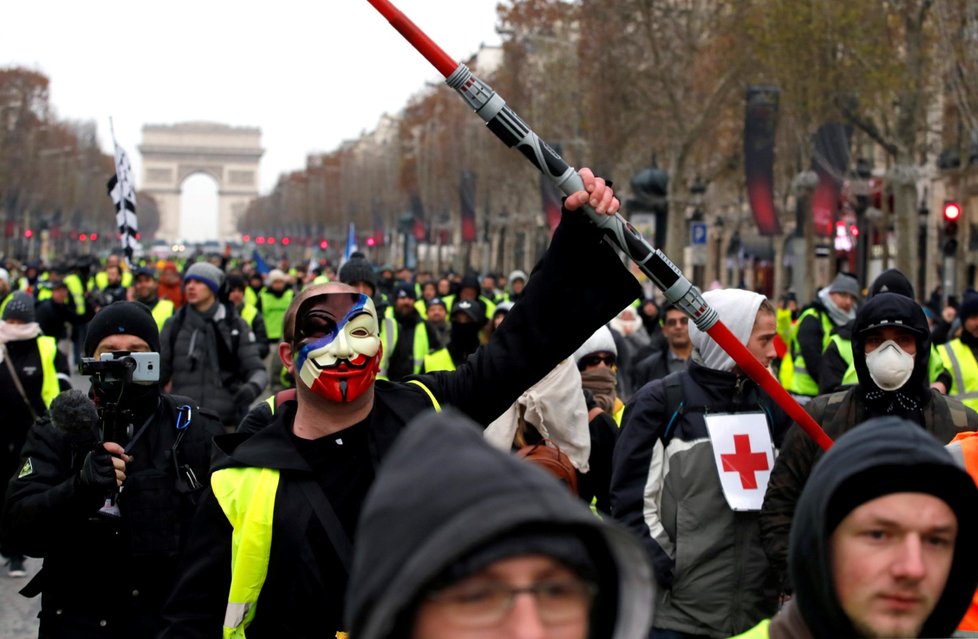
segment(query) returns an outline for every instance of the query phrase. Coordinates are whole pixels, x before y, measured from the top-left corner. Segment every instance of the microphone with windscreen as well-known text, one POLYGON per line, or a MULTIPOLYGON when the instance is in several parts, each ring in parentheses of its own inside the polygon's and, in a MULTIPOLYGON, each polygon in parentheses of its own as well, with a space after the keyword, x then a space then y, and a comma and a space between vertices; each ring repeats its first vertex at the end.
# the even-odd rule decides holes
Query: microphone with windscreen
POLYGON ((50 408, 51 419, 55 427, 74 440, 82 440, 88 438, 97 438, 97 426, 99 422, 99 414, 96 406, 86 394, 79 390, 72 389, 61 393, 52 402, 50 408))

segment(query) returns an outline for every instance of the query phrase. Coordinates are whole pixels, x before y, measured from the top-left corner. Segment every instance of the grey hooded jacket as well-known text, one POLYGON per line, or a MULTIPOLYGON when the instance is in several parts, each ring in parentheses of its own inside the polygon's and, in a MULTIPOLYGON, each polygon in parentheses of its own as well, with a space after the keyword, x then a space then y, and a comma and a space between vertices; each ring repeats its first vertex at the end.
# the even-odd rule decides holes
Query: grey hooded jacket
POLYGON ((651 622, 653 594, 651 570, 643 548, 628 531, 596 518, 558 481, 531 463, 493 449, 482 440, 479 427, 458 412, 421 415, 409 425, 392 448, 368 496, 358 526, 354 559, 347 599, 346 620, 351 636, 357 639, 392 639, 406 635, 418 602, 427 585, 450 566, 481 546, 515 529, 530 525, 544 525, 556 531, 572 531, 585 543, 599 572, 599 592, 592 611, 589 637, 605 639, 645 639, 651 622))

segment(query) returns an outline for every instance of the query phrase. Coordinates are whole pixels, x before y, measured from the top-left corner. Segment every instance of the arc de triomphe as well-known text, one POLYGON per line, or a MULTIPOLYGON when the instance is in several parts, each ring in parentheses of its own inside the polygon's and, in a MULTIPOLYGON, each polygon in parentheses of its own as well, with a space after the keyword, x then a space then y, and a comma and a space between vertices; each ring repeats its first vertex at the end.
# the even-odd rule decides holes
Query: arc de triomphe
POLYGON ((218 240, 227 240, 237 237, 237 221, 251 200, 259 196, 259 162, 263 153, 260 128, 236 127, 211 122, 188 122, 170 125, 144 125, 142 132, 142 143, 138 146, 143 162, 143 178, 139 190, 153 196, 158 205, 160 218, 158 237, 172 241, 180 238, 180 202, 181 186, 188 177, 201 172, 212 177, 218 185, 218 240))

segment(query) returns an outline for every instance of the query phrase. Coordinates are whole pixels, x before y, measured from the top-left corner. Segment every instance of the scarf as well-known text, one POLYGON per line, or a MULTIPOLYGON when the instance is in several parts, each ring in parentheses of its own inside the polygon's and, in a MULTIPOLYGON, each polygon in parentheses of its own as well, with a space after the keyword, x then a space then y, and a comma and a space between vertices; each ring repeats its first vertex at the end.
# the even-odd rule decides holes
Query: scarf
POLYGON ((897 410, 898 407, 903 409, 896 413, 900 415, 911 415, 919 410, 920 407, 918 401, 913 397, 898 390, 894 391, 873 390, 865 392, 865 397, 867 401, 871 402, 881 408, 885 414, 890 414, 897 410))
POLYGON ((830 320, 837 326, 842 326, 855 318, 856 314, 855 306, 848 312, 842 311, 832 300, 829 296, 829 290, 826 288, 819 291, 818 296, 819 300, 825 307, 829 314, 830 320))
MULTIPOLYGON (((5 345, 10 342, 31 340, 41 335, 41 330, 38 323, 34 322, 23 324, 16 324, 0 321, 0 345, 5 345)), ((0 349, 0 362, 2 364, 6 349, 0 349)))
POLYGON ((582 387, 592 392, 596 403, 608 414, 614 414, 616 402, 616 376, 613 369, 606 367, 597 367, 581 373, 582 387))

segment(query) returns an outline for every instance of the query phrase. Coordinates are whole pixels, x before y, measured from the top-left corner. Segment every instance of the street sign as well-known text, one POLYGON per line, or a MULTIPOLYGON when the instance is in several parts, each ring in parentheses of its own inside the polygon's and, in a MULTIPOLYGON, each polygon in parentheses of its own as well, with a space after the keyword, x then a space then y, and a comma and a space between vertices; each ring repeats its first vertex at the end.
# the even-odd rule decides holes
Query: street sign
POLYGON ((707 223, 695 222, 691 224, 691 244, 695 246, 698 245, 706 245, 707 241, 707 223))

